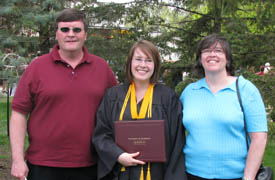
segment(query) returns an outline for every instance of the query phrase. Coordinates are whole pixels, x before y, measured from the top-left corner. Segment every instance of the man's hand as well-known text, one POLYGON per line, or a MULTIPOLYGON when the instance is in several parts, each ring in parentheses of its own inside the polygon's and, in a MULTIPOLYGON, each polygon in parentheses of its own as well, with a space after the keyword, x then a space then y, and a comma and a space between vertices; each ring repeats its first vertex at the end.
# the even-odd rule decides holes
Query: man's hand
POLYGON ((16 161, 18 160, 13 160, 11 168, 11 175, 18 179, 19 180, 25 180, 26 176, 27 177, 29 169, 28 168, 24 160, 16 161))

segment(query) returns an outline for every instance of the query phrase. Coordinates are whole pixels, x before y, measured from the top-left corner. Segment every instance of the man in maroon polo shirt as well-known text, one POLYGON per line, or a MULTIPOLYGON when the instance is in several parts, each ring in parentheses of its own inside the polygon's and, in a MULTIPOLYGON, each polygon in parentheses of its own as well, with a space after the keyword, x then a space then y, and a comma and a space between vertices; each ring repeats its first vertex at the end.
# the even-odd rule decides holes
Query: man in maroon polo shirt
POLYGON ((96 157, 91 153, 90 142, 94 127, 94 119, 96 111, 106 88, 116 85, 117 83, 112 71, 103 59, 87 52, 87 48, 83 46, 87 36, 88 26, 83 13, 74 9, 66 9, 61 12, 56 20, 56 39, 58 44, 54 46, 51 52, 36 59, 31 63, 25 71, 20 80, 12 103, 12 114, 10 122, 10 137, 12 153, 12 159, 11 174, 19 180, 23 180, 26 178, 29 180, 91 180, 96 179, 96 157), (24 151, 24 141, 27 129, 29 140, 29 146, 25 154, 24 151))

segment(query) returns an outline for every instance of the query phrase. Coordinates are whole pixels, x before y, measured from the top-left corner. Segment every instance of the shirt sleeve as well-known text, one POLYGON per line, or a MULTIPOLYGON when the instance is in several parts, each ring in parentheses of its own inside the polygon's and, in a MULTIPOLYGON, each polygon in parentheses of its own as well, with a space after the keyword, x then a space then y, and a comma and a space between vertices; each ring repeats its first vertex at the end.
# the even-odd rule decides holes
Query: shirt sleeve
POLYGON ((247 129, 248 132, 267 132, 267 118, 264 103, 263 101, 260 93, 256 86, 249 81, 247 80, 243 80, 242 83, 240 90, 241 95, 243 104, 245 117, 246 117, 247 129))
POLYGON ((34 103, 33 105, 34 91, 35 89, 33 81, 34 81, 34 74, 32 66, 33 63, 31 63, 27 68, 21 77, 18 83, 18 85, 13 99, 12 106, 12 110, 22 113, 26 115, 31 112, 32 108, 33 110, 34 103))

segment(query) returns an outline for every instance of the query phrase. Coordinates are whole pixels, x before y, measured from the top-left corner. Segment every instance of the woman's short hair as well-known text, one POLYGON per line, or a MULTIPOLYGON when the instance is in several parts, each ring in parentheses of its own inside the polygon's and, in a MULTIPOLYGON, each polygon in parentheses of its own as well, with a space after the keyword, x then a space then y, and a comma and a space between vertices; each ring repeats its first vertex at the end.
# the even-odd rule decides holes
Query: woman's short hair
POLYGON ((214 45, 220 44, 222 48, 225 53, 227 62, 226 65, 226 69, 227 73, 233 76, 234 74, 234 63, 233 56, 231 50, 230 44, 227 42, 226 38, 220 35, 216 34, 212 34, 207 36, 202 40, 199 42, 196 54, 196 62, 195 69, 199 76, 204 76, 204 70, 201 62, 201 58, 202 50, 207 49, 214 45))
POLYGON ((130 84, 133 80, 133 75, 131 71, 131 67, 132 61, 134 54, 135 50, 138 48, 145 54, 149 57, 152 57, 152 59, 154 63, 154 71, 150 79, 150 83, 157 83, 159 79, 160 68, 161 62, 161 58, 159 52, 157 48, 154 44, 149 41, 145 40, 141 40, 137 42, 131 47, 131 48, 127 58, 126 67, 126 78, 130 84))
POLYGON ((60 12, 57 16, 56 21, 56 31, 58 28, 58 23, 61 22, 67 22, 78 21, 82 21, 84 25, 84 29, 86 33, 88 30, 88 24, 84 13, 81 11, 77 9, 69 8, 70 9, 65 9, 60 12))

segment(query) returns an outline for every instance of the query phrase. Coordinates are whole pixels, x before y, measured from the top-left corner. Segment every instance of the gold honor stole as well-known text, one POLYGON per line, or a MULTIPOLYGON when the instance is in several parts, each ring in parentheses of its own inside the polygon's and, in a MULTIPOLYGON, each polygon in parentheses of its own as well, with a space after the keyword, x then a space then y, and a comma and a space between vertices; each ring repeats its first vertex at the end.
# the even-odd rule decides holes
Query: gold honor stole
MULTIPOLYGON (((120 122, 123 118, 123 117, 129 98, 131 95, 130 105, 131 115, 132 119, 145 119, 146 113, 147 111, 147 118, 151 118, 152 116, 152 108, 153 92, 154 84, 150 84, 145 94, 139 113, 137 113, 137 104, 136 99, 135 86, 133 81, 130 85, 123 104, 120 114, 120 122)), ((150 163, 148 163, 147 173, 146 178, 146 180, 151 180, 150 167, 150 163)), ((142 165, 140 177, 140 180, 144 180, 144 178, 143 165, 142 165)), ((121 172, 125 171, 125 167, 124 166, 121 168, 121 172)))

